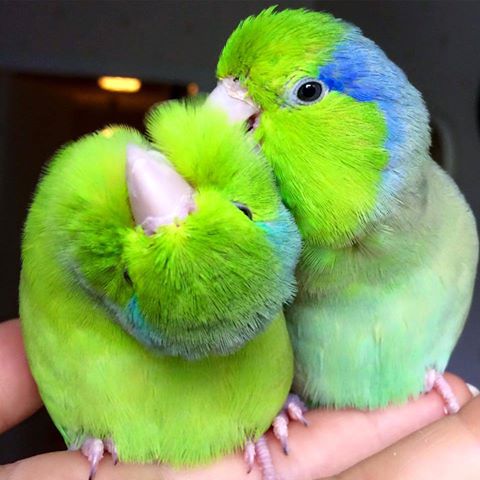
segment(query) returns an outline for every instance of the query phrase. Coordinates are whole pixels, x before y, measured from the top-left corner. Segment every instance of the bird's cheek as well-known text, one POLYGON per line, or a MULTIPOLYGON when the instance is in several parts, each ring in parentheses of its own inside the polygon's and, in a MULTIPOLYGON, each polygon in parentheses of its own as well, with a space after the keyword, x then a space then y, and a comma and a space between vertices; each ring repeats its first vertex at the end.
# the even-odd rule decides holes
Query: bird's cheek
POLYGON ((264 111, 266 112, 262 112, 257 128, 253 132, 253 137, 259 144, 263 146, 267 146, 277 142, 278 134, 278 129, 282 127, 283 121, 274 112, 264 111))

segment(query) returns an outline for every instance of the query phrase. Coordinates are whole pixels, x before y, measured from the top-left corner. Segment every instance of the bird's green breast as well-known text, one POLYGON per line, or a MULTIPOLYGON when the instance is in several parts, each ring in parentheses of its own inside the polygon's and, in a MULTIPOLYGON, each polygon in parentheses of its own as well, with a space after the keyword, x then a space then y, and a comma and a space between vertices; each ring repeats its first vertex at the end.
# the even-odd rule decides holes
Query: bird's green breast
POLYGON ((263 333, 232 355, 220 357, 209 357, 199 361, 188 361, 181 358, 162 356, 145 348, 122 330, 56 263, 54 247, 35 225, 30 225, 30 234, 24 243, 24 262, 21 284, 21 315, 28 357, 46 407, 69 445, 87 436, 114 439, 121 460, 139 462, 161 461, 176 465, 187 465, 205 462, 241 447, 247 438, 257 439, 268 427, 284 401, 290 387, 293 373, 292 354, 284 319, 281 313, 263 333))
POLYGON ((294 346, 296 371, 295 389, 314 405, 324 405, 370 409, 403 402, 423 392, 425 373, 431 367, 443 372, 466 317, 469 303, 454 286, 451 277, 445 285, 434 270, 426 266, 406 278, 396 278, 381 284, 352 284, 339 295, 311 302, 297 302, 287 314, 289 319, 289 328, 294 346))
POLYGON ((422 192, 414 190, 404 197, 402 207, 362 243, 349 249, 330 250, 307 245, 298 274, 300 293, 287 315, 295 356, 295 389, 314 405, 333 405, 337 407, 377 408, 392 403, 401 403, 423 391, 425 371, 431 367, 443 372, 464 324, 470 306, 478 256, 478 240, 473 215, 455 184, 431 159, 427 161, 423 174, 422 192))

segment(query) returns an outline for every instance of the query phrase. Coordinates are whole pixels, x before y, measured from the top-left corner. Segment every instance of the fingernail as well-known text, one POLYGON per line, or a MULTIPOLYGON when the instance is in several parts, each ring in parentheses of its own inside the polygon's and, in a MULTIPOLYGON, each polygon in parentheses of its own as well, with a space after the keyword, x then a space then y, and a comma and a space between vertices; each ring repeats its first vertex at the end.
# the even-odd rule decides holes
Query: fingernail
POLYGON ((473 397, 477 397, 480 393, 480 390, 476 387, 468 383, 466 383, 467 386, 469 390, 473 397))

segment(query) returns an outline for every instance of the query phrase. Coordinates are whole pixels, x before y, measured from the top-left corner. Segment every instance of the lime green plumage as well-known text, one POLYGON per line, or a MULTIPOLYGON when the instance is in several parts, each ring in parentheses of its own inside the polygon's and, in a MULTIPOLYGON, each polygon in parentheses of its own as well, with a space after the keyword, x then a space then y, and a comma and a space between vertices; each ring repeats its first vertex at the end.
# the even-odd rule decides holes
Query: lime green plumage
POLYGON ((49 260, 55 254, 39 241, 33 253, 38 256, 37 268, 48 268, 47 279, 39 281, 25 269, 22 281, 22 321, 30 364, 46 407, 68 445, 79 444, 85 435, 114 439, 121 461, 142 462, 163 461, 177 466, 203 463, 242 447, 249 438, 256 439, 268 429, 274 416, 280 408, 290 388, 293 370, 290 345, 283 317, 279 316, 264 333, 230 356, 212 357, 193 362, 177 357, 162 356, 145 348, 116 325, 93 301, 76 294, 75 287, 67 280, 51 281, 57 274, 49 260))
POLYGON ((281 306, 293 293, 293 270, 300 239, 294 225, 280 203, 270 171, 263 160, 244 139, 242 128, 226 126, 222 115, 207 109, 172 104, 157 110, 150 118, 149 128, 152 140, 166 152, 173 165, 195 188, 196 210, 184 219, 162 227, 150 237, 135 225, 129 208, 125 174, 126 145, 133 144, 151 148, 138 132, 114 126, 70 144, 56 155, 40 184, 25 226, 20 297, 22 322, 28 357, 45 405, 68 445, 79 446, 87 436, 114 440, 121 461, 145 462, 160 461, 176 465, 190 465, 205 462, 243 446, 247 439, 257 439, 269 426, 288 393, 293 373, 292 354, 281 306), (253 212, 252 221, 231 202, 247 203, 253 212), (185 350, 183 357, 165 353, 180 348, 185 350))
POLYGON ((349 243, 364 221, 366 214, 374 209, 381 173, 388 160, 388 155, 382 144, 386 137, 386 128, 380 111, 374 103, 367 103, 360 109, 352 98, 332 92, 325 100, 306 109, 295 109, 281 108, 262 113, 260 125, 254 134, 262 144, 262 149, 267 158, 271 160, 273 169, 279 181, 279 187, 283 200, 295 217, 304 238, 313 244, 334 245, 349 243), (371 124, 369 129, 358 127, 365 124, 371 124), (308 140, 318 138, 313 143, 308 140))
POLYGON ((270 7, 254 17, 249 17, 242 22, 229 38, 223 50, 217 66, 217 76, 221 78, 229 76, 233 73, 248 89, 252 97, 258 104, 270 109, 281 108, 284 102, 282 96, 286 86, 305 76, 315 75, 318 69, 318 65, 327 62, 333 51, 334 44, 345 35, 345 25, 330 15, 324 14, 320 15, 303 9, 275 12, 275 7, 270 7))
POLYGON ((295 354, 295 390, 313 405, 352 406, 362 408, 374 408, 406 400, 424 391, 424 373, 431 368, 443 371, 465 321, 471 301, 478 254, 478 242, 474 217, 455 183, 430 159, 428 113, 420 95, 397 66, 354 26, 321 12, 268 9, 242 22, 229 38, 219 60, 217 73, 226 93, 237 87, 236 97, 254 104, 258 111, 254 136, 273 167, 284 202, 291 209, 305 242, 297 273, 300 293, 286 314, 295 354), (310 100, 297 89, 302 83, 323 93, 310 100))

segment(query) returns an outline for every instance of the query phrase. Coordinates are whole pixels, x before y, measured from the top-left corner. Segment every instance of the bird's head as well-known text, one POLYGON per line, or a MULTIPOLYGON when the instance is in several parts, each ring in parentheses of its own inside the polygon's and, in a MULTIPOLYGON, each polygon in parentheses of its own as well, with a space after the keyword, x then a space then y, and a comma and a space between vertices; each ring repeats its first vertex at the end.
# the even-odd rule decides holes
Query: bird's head
POLYGON ((324 245, 339 246, 352 243, 379 217, 392 210, 407 179, 427 155, 430 139, 427 111, 420 95, 397 66, 389 60, 377 45, 363 36, 359 29, 328 14, 300 9, 279 11, 269 8, 258 15, 244 19, 230 37, 221 54, 217 68, 218 84, 208 101, 227 110, 231 120, 245 122, 273 167, 285 203, 291 210, 306 241, 324 245))
POLYGON ((208 107, 170 103, 154 109, 146 121, 151 143, 146 142, 138 133, 122 128, 111 128, 97 134, 88 136, 63 150, 52 166, 46 180, 51 186, 55 182, 55 206, 50 213, 52 228, 63 238, 62 261, 88 293, 102 304, 124 328, 142 343, 161 352, 193 359, 213 354, 227 354, 237 349, 264 329, 293 295, 294 285, 293 272, 300 247, 299 235, 292 218, 281 203, 269 165, 255 150, 255 143, 245 138, 244 125, 229 125, 224 113, 208 107))

